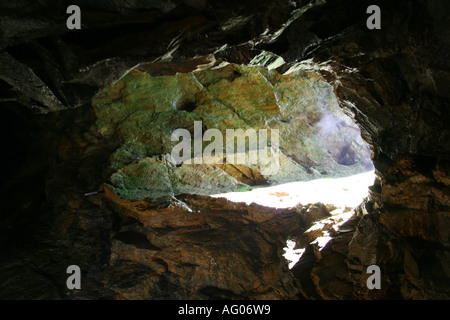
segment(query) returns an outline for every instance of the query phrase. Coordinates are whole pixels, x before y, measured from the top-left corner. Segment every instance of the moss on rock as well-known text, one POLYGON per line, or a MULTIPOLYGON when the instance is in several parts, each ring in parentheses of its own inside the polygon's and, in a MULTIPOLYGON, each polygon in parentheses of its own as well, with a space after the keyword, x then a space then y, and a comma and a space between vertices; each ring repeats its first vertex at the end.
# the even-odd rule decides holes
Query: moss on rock
MULTIPOLYGON (((340 111, 331 88, 316 73, 298 70, 285 76, 261 67, 252 67, 229 64, 221 67, 186 73, 178 73, 174 76, 153 77, 139 69, 133 70, 112 86, 97 94, 92 101, 97 117, 97 129, 106 139, 115 143, 119 148, 110 156, 110 168, 116 172, 110 178, 111 189, 124 198, 134 200, 160 197, 167 194, 192 193, 208 194, 235 190, 240 187, 264 183, 275 184, 317 178, 323 173, 327 175, 338 175, 352 171, 358 172, 361 168, 357 165, 350 168, 337 163, 335 155, 340 150, 339 133, 324 134, 320 123, 325 116, 331 115, 338 120, 340 111), (194 121, 202 121, 203 134, 207 129, 219 129, 223 136, 223 153, 226 153, 226 129, 278 129, 280 134, 279 172, 266 176, 262 175, 261 167, 253 164, 242 164, 240 169, 222 164, 212 164, 190 165, 185 163, 180 167, 175 166, 166 159, 178 141, 171 141, 171 134, 175 129, 183 128, 194 134, 194 121), (328 136, 332 138, 331 143, 326 143, 328 136)), ((203 149, 210 143, 203 141, 203 149)), ((342 156, 348 158, 354 152, 342 156)), ((359 138, 355 146, 363 141, 359 138)))

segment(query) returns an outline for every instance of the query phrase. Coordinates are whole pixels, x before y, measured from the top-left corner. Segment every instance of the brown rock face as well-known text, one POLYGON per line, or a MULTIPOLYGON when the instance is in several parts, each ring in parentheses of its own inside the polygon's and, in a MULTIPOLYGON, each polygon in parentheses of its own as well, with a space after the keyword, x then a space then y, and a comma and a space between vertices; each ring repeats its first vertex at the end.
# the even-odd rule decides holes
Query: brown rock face
POLYGON ((234 299, 287 299, 294 298, 297 292, 294 278, 287 268, 282 252, 288 234, 299 232, 304 224, 302 217, 294 210, 276 210, 256 205, 247 206, 241 203, 232 203, 222 198, 214 199, 203 196, 185 196, 184 203, 174 204, 160 208, 148 202, 130 202, 120 199, 106 188, 105 193, 105 203, 122 216, 118 231, 112 242, 109 265, 105 270, 106 286, 119 294, 116 298, 137 299, 200 299, 211 298, 234 299), (142 273, 126 272, 128 268, 144 269, 142 273), (123 271, 127 274, 126 280, 119 280, 124 277, 123 271))
MULTIPOLYGON (((448 0, 350 1, 172 1, 167 3, 134 1, 79 1, 83 16, 83 30, 69 32, 65 26, 67 1, 19 1, 0 3, 0 98, 5 156, 2 168, 0 234, 0 298, 63 299, 265 298, 272 299, 450 299, 449 215, 450 211, 449 51, 450 35, 449 4, 448 0), (218 67, 230 63, 274 69, 279 73, 318 72, 332 86, 340 108, 358 124, 363 138, 369 143, 377 175, 376 184, 370 188, 370 196, 357 210, 357 217, 321 251, 314 245, 309 245, 301 259, 291 271, 282 257, 282 246, 290 236, 299 236, 308 225, 300 210, 275 210, 195 196, 160 199, 156 202, 129 202, 100 187, 119 169, 110 167, 121 144, 96 130, 97 115, 91 104, 92 98, 105 88, 118 89, 110 96, 120 103, 123 97, 120 86, 110 87, 130 71, 153 76, 184 76, 192 71, 218 67), (83 291, 76 292, 66 289, 66 268, 74 263, 82 269, 83 291), (381 30, 368 30, 366 8, 372 4, 378 4, 382 11, 381 30), (368 266, 376 264, 381 269, 381 289, 369 290, 366 285, 368 266)), ((353 154, 362 152, 359 144, 334 144, 333 135, 329 135, 330 156, 340 165, 351 165, 353 154)), ((223 169, 246 184, 263 182, 261 178, 246 169, 229 167, 223 169)), ((193 112, 197 96, 187 94, 174 107, 177 111, 193 112)), ((312 164, 305 155, 293 152, 286 157, 307 167, 312 164)), ((231 83, 239 76, 229 69, 222 79, 231 83)), ((310 116, 304 124, 315 124, 320 120, 310 116)), ((199 83, 209 84, 208 71, 199 83)), ((349 129, 343 124, 337 127, 343 131, 349 129)))

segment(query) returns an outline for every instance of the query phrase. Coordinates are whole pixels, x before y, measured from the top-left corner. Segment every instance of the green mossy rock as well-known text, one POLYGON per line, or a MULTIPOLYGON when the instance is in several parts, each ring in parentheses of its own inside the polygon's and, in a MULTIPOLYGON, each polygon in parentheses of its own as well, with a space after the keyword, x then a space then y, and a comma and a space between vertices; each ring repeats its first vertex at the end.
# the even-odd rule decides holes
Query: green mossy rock
MULTIPOLYGON (((363 169, 363 160, 369 150, 359 135, 359 129, 340 111, 332 90, 316 73, 299 70, 286 75, 259 67, 252 67, 229 64, 222 67, 171 76, 153 77, 138 68, 130 72, 112 86, 97 94, 92 101, 98 120, 96 124, 98 132, 119 147, 110 157, 110 168, 115 171, 110 180, 111 187, 119 196, 130 200, 151 199, 183 193, 210 194, 229 191, 263 181, 269 185, 316 178, 323 176, 336 176, 359 172, 363 169), (247 170, 216 164, 183 164, 177 168, 167 158, 178 141, 171 141, 171 134, 175 129, 183 128, 194 134, 194 121, 202 121, 203 134, 207 129, 219 129, 223 135, 223 152, 225 155, 225 129, 278 129, 280 134, 280 146, 279 169, 276 173, 264 176, 260 166, 246 163, 247 170), (324 131, 322 120, 332 118, 332 127, 324 131), (357 130, 356 135, 344 139, 343 134, 348 134, 352 129, 357 130), (351 129, 342 130, 337 127, 341 122, 351 129), (352 149, 341 155, 343 148, 352 149), (262 177, 255 179, 255 174, 262 177)), ((203 149, 210 143, 203 141, 203 149)))

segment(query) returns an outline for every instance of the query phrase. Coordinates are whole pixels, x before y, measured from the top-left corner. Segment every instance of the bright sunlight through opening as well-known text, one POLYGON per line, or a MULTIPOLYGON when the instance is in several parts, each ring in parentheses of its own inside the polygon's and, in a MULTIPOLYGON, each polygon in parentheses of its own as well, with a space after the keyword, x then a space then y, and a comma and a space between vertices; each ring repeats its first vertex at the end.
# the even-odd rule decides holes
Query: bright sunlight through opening
MULTIPOLYGON (((320 202, 335 209, 330 212, 331 217, 315 222, 306 232, 310 232, 316 229, 322 229, 325 224, 332 224, 335 231, 346 231, 338 229, 353 216, 354 210, 368 195, 368 187, 374 184, 375 174, 373 170, 367 172, 347 177, 337 178, 327 178, 308 181, 294 182, 268 187, 258 188, 245 192, 233 192, 214 195, 211 197, 222 197, 234 202, 243 202, 247 204, 255 203, 264 206, 278 208, 289 208, 294 207, 298 204, 306 205, 320 202)), ((296 248, 296 243, 292 240, 287 240, 284 257, 289 261, 289 268, 292 268, 295 264, 299 260, 305 249, 301 248, 296 248)), ((331 238, 328 232, 324 231, 322 236, 316 238, 313 242, 317 243, 321 250, 331 238)))

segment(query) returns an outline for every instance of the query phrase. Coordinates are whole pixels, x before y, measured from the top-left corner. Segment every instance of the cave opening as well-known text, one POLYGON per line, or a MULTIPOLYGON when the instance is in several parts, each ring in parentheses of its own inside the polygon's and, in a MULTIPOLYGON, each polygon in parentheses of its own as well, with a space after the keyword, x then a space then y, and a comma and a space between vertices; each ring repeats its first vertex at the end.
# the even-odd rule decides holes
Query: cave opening
POLYGON ((168 197, 179 200, 187 195, 200 195, 274 208, 291 208, 309 206, 303 214, 309 214, 312 207, 322 206, 326 213, 311 222, 309 228, 301 232, 302 238, 306 234, 315 234, 308 243, 294 235, 286 243, 285 256, 291 267, 298 261, 306 245, 315 241, 322 249, 333 234, 345 230, 345 223, 353 217, 355 208, 362 203, 375 179, 370 147, 362 138, 358 125, 339 106, 332 87, 315 71, 299 69, 285 74, 264 67, 229 64, 222 64, 216 67, 168 76, 151 76, 146 65, 134 69, 111 87, 100 92, 92 101, 97 118, 97 128, 104 138, 119 145, 111 157, 111 168, 115 171, 106 185, 119 197, 131 201, 147 200, 157 202, 168 197), (262 148, 269 148, 269 157, 260 162, 262 148), (265 140, 261 145, 261 131, 265 140))
POLYGON ((3 111, 1 123, 4 155, 0 228, 0 298, 63 299, 328 299, 449 299, 450 168, 449 97, 449 1, 439 0, 362 1, 229 1, 182 0, 163 4, 156 1, 82 1, 82 30, 67 30, 65 2, 1 2, 0 102, 3 111), (275 154, 276 171, 266 172, 261 163, 248 163, 259 149, 249 137, 261 137, 270 155, 275 154), (82 291, 66 289, 67 266, 75 264, 82 270, 82 291), (226 130, 239 134, 229 147, 245 143, 235 156, 245 162, 226 159, 226 130), (375 265, 381 270, 381 290, 373 290, 367 284, 369 266, 375 265), (380 8, 382 29, 371 29, 367 23, 372 17, 367 9, 374 4, 380 8), (358 192, 353 205, 344 199, 351 191, 346 182, 358 192), (189 148, 173 137, 174 131, 192 142, 189 148), (173 158, 177 144, 183 155, 182 161, 173 158), (371 157, 377 169, 374 186, 367 188, 374 175, 371 157), (352 210, 370 188, 369 198, 352 210), (369 148, 360 144, 358 126, 369 148), (335 196, 341 205, 318 196, 335 196), (341 118, 340 109, 358 125, 341 118), (221 195, 241 197, 231 202, 221 195), (355 131, 355 139, 345 135, 355 131))
MULTIPOLYGON (((284 75, 262 67, 230 64, 222 64, 217 67, 169 76, 150 76, 145 66, 137 67, 113 85, 95 96, 92 103, 97 117, 96 127, 99 133, 112 144, 116 144, 117 148, 110 158, 110 166, 113 172, 107 186, 121 198, 132 201, 143 200, 154 200, 169 196, 175 197, 182 194, 221 195, 230 192, 239 192, 229 196, 232 200, 240 194, 246 196, 255 194, 263 187, 328 178, 339 178, 373 171, 370 148, 362 138, 358 126, 340 109, 331 86, 324 81, 318 73, 301 69, 284 75)), ((286 200, 278 194, 278 203, 286 200)))

